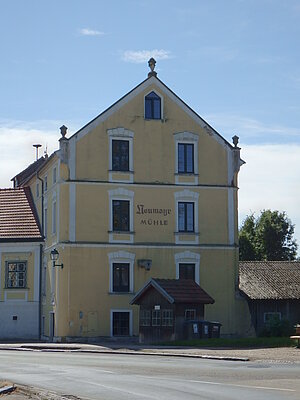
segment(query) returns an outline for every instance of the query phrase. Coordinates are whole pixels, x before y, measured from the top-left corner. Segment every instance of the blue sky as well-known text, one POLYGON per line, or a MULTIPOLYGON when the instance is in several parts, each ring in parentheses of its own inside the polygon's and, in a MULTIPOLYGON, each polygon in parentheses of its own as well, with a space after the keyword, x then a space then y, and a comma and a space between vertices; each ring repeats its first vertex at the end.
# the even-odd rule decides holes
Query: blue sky
POLYGON ((163 0, 159 2, 138 0, 82 1, 0 0, 0 187, 10 186, 10 178, 34 159, 33 143, 38 142, 47 147, 50 154, 57 147, 58 129, 62 124, 68 125, 71 134, 78 129, 147 77, 147 61, 151 55, 157 59, 157 70, 159 78, 224 136, 229 142, 234 134, 239 135, 242 156, 247 162, 240 172, 240 220, 251 212, 258 212, 265 208, 285 210, 296 225, 296 236, 300 245, 300 82, 300 0, 263 0, 193 1, 163 0))

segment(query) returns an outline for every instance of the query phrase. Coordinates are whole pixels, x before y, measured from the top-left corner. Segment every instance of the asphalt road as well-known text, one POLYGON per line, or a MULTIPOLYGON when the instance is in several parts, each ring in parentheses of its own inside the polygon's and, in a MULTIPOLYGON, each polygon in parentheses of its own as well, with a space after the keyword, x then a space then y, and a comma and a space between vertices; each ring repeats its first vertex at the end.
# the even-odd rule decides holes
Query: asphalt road
POLYGON ((300 399, 300 363, 289 364, 285 363, 265 363, 226 361, 154 356, 101 354, 32 352, 0 351, 0 379, 50 390, 87 399, 104 400, 166 399, 179 400, 201 399, 210 400, 227 399, 250 400, 279 400, 300 399))

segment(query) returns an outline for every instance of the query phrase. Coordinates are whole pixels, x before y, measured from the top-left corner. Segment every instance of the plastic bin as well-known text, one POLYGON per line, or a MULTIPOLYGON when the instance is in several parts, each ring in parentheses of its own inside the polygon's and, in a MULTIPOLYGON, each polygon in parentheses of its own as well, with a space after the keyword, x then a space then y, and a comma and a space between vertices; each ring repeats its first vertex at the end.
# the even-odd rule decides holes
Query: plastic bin
POLYGON ((206 339, 210 337, 210 322, 205 320, 200 320, 199 322, 198 320, 199 330, 199 334, 201 339, 206 339))
POLYGON ((209 337, 212 338, 220 338, 220 332, 222 324, 218 322, 209 322, 209 337))
POLYGON ((197 320, 190 320, 185 323, 185 329, 184 327, 185 334, 185 338, 189 340, 192 339, 198 339, 200 338, 199 321, 197 320))

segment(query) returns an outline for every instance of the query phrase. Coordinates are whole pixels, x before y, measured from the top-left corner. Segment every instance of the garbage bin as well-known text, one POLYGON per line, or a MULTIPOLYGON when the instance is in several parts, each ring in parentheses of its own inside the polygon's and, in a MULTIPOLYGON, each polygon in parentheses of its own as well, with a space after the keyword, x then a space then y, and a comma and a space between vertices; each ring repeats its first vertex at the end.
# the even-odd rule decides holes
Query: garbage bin
POLYGON ((203 320, 201 320, 198 322, 199 326, 200 337, 201 339, 205 339, 209 338, 209 325, 210 325, 209 321, 203 320))
POLYGON ((197 320, 190 320, 185 323, 184 331, 185 331, 184 335, 185 339, 189 340, 192 339, 199 339, 200 337, 199 321, 197 320))
POLYGON ((218 322, 209 322, 209 337, 212 338, 220 338, 220 331, 222 324, 218 322))

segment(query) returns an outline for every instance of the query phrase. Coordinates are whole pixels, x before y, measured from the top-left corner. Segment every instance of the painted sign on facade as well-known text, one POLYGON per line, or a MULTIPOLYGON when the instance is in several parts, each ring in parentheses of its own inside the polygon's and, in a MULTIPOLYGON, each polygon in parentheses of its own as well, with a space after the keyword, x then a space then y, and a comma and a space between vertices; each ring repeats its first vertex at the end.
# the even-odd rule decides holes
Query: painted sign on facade
POLYGON ((172 210, 169 208, 161 208, 157 207, 155 208, 147 207, 143 204, 137 204, 136 209, 136 215, 141 216, 140 219, 140 224, 146 226, 167 226, 169 221, 170 220, 168 220, 172 213, 172 210))

